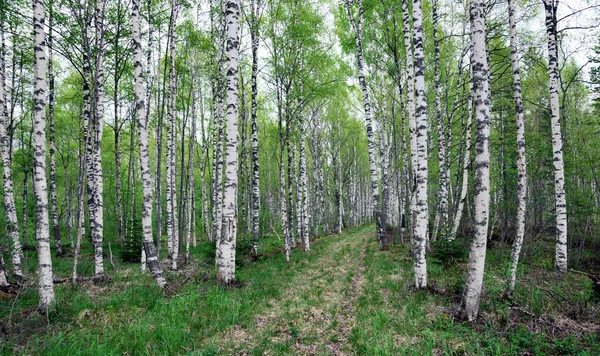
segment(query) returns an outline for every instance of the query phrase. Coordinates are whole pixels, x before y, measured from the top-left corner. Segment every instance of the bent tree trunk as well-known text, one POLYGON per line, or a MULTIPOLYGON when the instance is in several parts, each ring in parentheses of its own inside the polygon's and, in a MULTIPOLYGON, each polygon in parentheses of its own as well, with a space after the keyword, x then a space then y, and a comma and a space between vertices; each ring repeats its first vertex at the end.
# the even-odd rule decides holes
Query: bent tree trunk
POLYGON ((226 141, 225 176, 223 210, 223 215, 221 235, 221 241, 218 246, 219 248, 216 253, 217 273, 217 278, 221 283, 230 284, 235 278, 235 255, 238 221, 236 212, 238 180, 238 143, 237 139, 238 131, 238 59, 240 39, 239 34, 239 21, 240 5, 239 0, 228 0, 225 5, 227 28, 227 38, 226 53, 228 66, 226 71, 227 75, 226 122, 226 141))
POLYGON ((475 218, 474 236, 471 245, 468 265, 466 286, 460 309, 461 318, 471 321, 475 320, 477 316, 483 281, 483 275, 486 255, 487 235, 489 216, 490 192, 489 186, 490 178, 489 174, 490 160, 489 142, 490 138, 491 115, 490 110, 490 85, 485 36, 485 0, 473 0, 470 4, 471 34, 473 46, 471 56, 474 101, 476 116, 475 174, 474 182, 475 218))
POLYGON ((136 103, 135 108, 135 112, 138 123, 138 129, 140 153, 140 164, 142 180, 143 197, 142 210, 142 241, 143 247, 146 257, 146 263, 156 284, 161 288, 165 286, 166 282, 162 274, 162 272, 156 252, 152 235, 152 180, 150 172, 149 152, 148 121, 146 120, 143 87, 142 64, 141 34, 140 27, 140 0, 133 0, 132 7, 132 32, 134 60, 135 96, 136 103))
POLYGON ((34 51, 34 111, 33 136, 34 168, 33 172, 34 182, 34 192, 36 203, 36 237, 38 244, 40 310, 45 314, 55 301, 53 282, 51 254, 50 247, 46 169, 46 64, 45 49, 46 45, 45 34, 45 10, 43 0, 34 0, 33 7, 34 51))

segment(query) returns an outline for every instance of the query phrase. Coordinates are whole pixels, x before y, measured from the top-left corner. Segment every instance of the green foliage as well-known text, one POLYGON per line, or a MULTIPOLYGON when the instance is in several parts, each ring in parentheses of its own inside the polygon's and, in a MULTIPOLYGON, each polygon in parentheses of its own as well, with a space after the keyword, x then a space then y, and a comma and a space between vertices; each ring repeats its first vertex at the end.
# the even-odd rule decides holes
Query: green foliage
POLYGON ((431 243, 430 261, 433 262, 438 263, 446 267, 458 263, 463 263, 467 260, 469 252, 468 246, 465 246, 463 239, 456 239, 452 241, 444 240, 436 240, 431 243))
POLYGON ((142 232, 141 219, 137 218, 133 220, 133 223, 128 232, 125 238, 125 242, 123 248, 121 252, 121 257, 122 261, 126 262, 137 263, 141 262, 142 240, 142 232))

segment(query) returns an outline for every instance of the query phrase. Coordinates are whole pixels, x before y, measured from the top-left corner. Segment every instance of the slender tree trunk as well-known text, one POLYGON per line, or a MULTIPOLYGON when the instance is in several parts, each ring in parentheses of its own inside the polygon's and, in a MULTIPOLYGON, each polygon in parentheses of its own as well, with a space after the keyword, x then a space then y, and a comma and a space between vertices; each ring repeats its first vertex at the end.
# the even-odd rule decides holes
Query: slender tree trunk
POLYGON ((474 103, 476 115, 475 175, 474 181, 475 219, 474 237, 471 243, 467 273, 467 280, 460 310, 460 314, 463 319, 471 321, 476 320, 483 283, 483 276, 485 263, 490 199, 490 179, 489 175, 490 159, 490 153, 489 149, 491 120, 490 103, 490 81, 485 40, 486 36, 485 6, 486 2, 482 0, 472 0, 470 4, 471 33, 473 46, 471 56, 471 66, 472 70, 474 103))
POLYGON ((427 105, 425 93, 423 36, 421 2, 420 0, 413 0, 414 51, 415 73, 416 129, 417 159, 418 164, 416 180, 416 213, 414 256, 415 284, 418 289, 427 287, 427 275, 425 254, 428 241, 428 219, 429 215, 428 211, 427 188, 428 171, 427 158, 427 105))
POLYGON ((177 15, 177 7, 176 0, 171 1, 171 13, 169 49, 169 58, 170 62, 169 69, 169 78, 168 101, 167 115, 168 119, 167 132, 167 164, 166 168, 167 174, 167 187, 166 191, 167 199, 167 226, 169 257, 172 269, 176 271, 178 260, 179 242, 177 230, 177 212, 176 179, 176 105, 175 68, 174 53, 175 55, 175 27, 177 15))
MULTIPOLYGON (((156 238, 157 244, 157 255, 159 260, 162 248, 163 224, 162 193, 162 164, 163 160, 162 156, 163 142, 163 122, 164 104, 163 104, 162 108, 158 108, 161 102, 161 95, 160 91, 157 91, 157 99, 156 101, 157 109, 156 146, 156 169, 155 182, 156 228, 157 234, 156 238)), ((148 12, 149 30, 148 34, 149 38, 148 42, 149 46, 148 52, 151 59, 151 49, 153 42, 153 31, 154 27, 152 23, 153 16, 152 5, 152 0, 148 0, 148 12)), ((160 58, 161 50, 160 41, 158 41, 158 55, 160 58)), ((165 60, 164 71, 166 73, 167 64, 165 60)), ((163 89, 165 84, 166 81, 163 74, 163 89)), ((162 103, 164 103, 164 89, 163 91, 162 103)), ((158 75, 158 84, 160 84, 161 79, 158 75)), ((153 83, 153 79, 150 83, 150 87, 153 83)), ((157 72, 161 70, 158 67, 157 72)), ((160 35, 160 27, 159 29, 159 37, 160 35)))
POLYGON ((473 112, 473 97, 472 90, 473 86, 472 69, 471 72, 471 78, 468 87, 468 94, 466 115, 467 119, 465 130, 464 145, 464 154, 462 159, 463 163, 462 168, 462 180, 460 194, 451 232, 447 239, 452 242, 456 237, 457 232, 461 221, 468 190, 468 184, 470 160, 471 140, 472 110, 473 112))
POLYGON ((50 2, 49 21, 48 46, 48 82, 49 86, 48 99, 49 142, 50 141, 49 149, 50 159, 50 191, 52 210, 52 227, 54 240, 56 248, 56 255, 59 257, 64 255, 64 250, 61 242, 59 221, 58 214, 58 209, 56 185, 56 169, 55 146, 54 107, 54 92, 55 82, 53 70, 53 10, 52 5, 54 3, 50 2))
POLYGON ((438 205, 436 211, 434 227, 432 236, 432 240, 435 240, 439 231, 441 238, 445 238, 447 234, 448 206, 448 173, 446 161, 446 130, 444 126, 444 121, 442 117, 441 99, 440 68, 440 54, 438 32, 438 25, 437 0, 433 0, 432 4, 433 20, 434 54, 435 98, 435 112, 437 121, 438 135, 439 180, 438 201, 438 205))
POLYGON ((94 125, 92 153, 92 165, 91 169, 94 173, 90 175, 90 180, 92 184, 92 191, 89 195, 89 203, 95 207, 89 209, 95 214, 90 214, 91 220, 90 229, 91 227, 92 242, 94 247, 95 275, 98 276, 104 275, 103 255, 103 182, 101 158, 101 149, 103 126, 104 102, 104 53, 103 49, 104 43, 104 1, 97 1, 96 6, 96 68, 94 82, 94 94, 93 96, 94 108, 93 116, 94 120, 94 125))
POLYGON ((375 140, 373 132, 371 105, 366 81, 362 45, 362 32, 363 10, 362 0, 358 0, 358 9, 357 20, 352 14, 350 0, 345 0, 349 20, 354 28, 355 34, 356 57, 358 70, 358 77, 363 99, 363 105, 365 113, 369 160, 371 179, 371 186, 373 205, 373 211, 376 221, 377 240, 378 240, 382 249, 386 244, 385 237, 380 214, 380 202, 377 170, 376 166, 375 145, 375 140))
POLYGON ((142 212, 142 242, 147 264, 154 280, 159 287, 163 288, 166 284, 155 248, 152 233, 152 180, 150 172, 148 122, 146 119, 145 110, 146 110, 143 93, 142 56, 140 22, 140 0, 133 0, 132 7, 132 30, 134 65, 135 91, 135 98, 136 102, 135 111, 138 124, 138 129, 140 153, 140 163, 142 182, 143 195, 142 212))
MULTIPOLYGON (((13 274, 19 279, 23 279, 22 266, 22 249, 19 234, 18 220, 16 210, 13 186, 10 151, 10 137, 7 132, 8 120, 7 104, 5 94, 5 53, 6 49, 4 37, 4 18, 0 18, 0 34, 1 38, 0 51, 0 151, 2 160, 4 205, 6 218, 7 239, 11 242, 11 252, 13 268, 13 274)), ((4 267, 4 263, 2 260, 2 269, 0 272, 0 285, 7 285, 4 267)))
POLYGON ((414 244, 416 209, 416 181, 418 164, 417 157, 417 152, 416 131, 417 129, 415 111, 415 90, 413 52, 411 40, 410 17, 408 6, 408 0, 402 0, 404 32, 404 40, 406 52, 407 72, 407 111, 409 119, 410 146, 411 156, 411 175, 412 177, 410 187, 410 208, 409 210, 411 235, 411 252, 415 250, 414 244))
POLYGON ((258 65, 259 30, 258 23, 258 13, 260 6, 260 0, 251 0, 251 24, 250 29, 252 52, 251 92, 252 90, 251 105, 251 129, 252 151, 252 210, 251 214, 252 218, 252 250, 255 255, 258 254, 259 224, 260 212, 260 185, 258 141, 257 103, 258 93, 257 87, 258 65))
POLYGON ((220 244, 216 253, 217 271, 217 278, 221 283, 230 284, 235 278, 235 264, 236 242, 238 224, 237 209, 238 169, 238 143, 237 139, 238 131, 238 60, 240 39, 239 32, 239 21, 240 5, 239 0, 227 0, 225 9, 227 26, 227 43, 226 47, 227 65, 227 96, 226 103, 227 110, 226 117, 227 121, 226 138, 226 159, 222 231, 220 244))
POLYGON ((564 176, 563 143, 561 128, 558 91, 559 87, 558 57, 557 40, 557 12, 558 0, 542 0, 544 4, 546 16, 546 27, 548 46, 548 61, 549 83, 551 117, 552 139, 555 185, 556 227, 556 236, 555 268, 558 272, 565 273, 568 271, 567 264, 567 212, 564 176))
POLYGON ((43 0, 33 0, 34 55, 34 76, 35 80, 34 91, 34 118, 33 129, 34 137, 33 141, 34 161, 34 191, 36 202, 36 237, 38 245, 40 311, 45 314, 51 308, 55 301, 50 244, 48 210, 48 200, 46 175, 46 64, 45 49, 46 45, 45 34, 45 10, 43 0))
POLYGON ((192 109, 191 128, 188 146, 188 182, 187 205, 187 213, 186 236, 185 242, 186 242, 185 259, 186 265, 189 261, 190 255, 190 243, 192 239, 194 209, 193 205, 194 189, 194 158, 197 114, 196 103, 196 93, 195 91, 198 86, 197 80, 197 76, 194 76, 192 90, 194 90, 194 97, 192 100, 192 109))

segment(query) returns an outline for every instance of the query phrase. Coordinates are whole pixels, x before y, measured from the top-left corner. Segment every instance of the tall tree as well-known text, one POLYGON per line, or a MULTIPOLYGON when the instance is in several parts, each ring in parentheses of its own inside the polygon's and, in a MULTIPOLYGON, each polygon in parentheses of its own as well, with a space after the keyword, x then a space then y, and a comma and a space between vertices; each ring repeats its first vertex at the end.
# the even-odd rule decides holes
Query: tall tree
POLYGON ((36 237, 38 244, 40 310, 44 313, 48 312, 55 300, 50 245, 48 209, 48 200, 46 174, 46 73, 47 69, 46 65, 45 12, 45 6, 43 0, 33 0, 34 60, 34 118, 33 127, 34 175, 34 191, 36 203, 36 237))
POLYGON ((54 1, 51 0, 49 6, 48 44, 48 105, 49 138, 50 172, 50 193, 52 209, 52 228, 57 257, 64 255, 64 249, 61 242, 58 207, 58 197, 56 183, 56 160, 55 153, 56 149, 55 138, 55 125, 54 121, 55 107, 55 79, 53 67, 53 9, 54 1))
POLYGON ((167 131, 167 143, 166 172, 167 178, 166 182, 167 208, 167 223, 168 245, 169 258, 171 262, 171 268, 176 270, 178 265, 179 241, 177 230, 178 225, 177 220, 176 166, 176 94, 175 57, 175 29, 178 7, 176 0, 172 0, 171 5, 171 15, 169 35, 169 81, 167 113, 168 120, 167 131))
POLYGON ((555 268, 558 272, 567 273, 567 213, 564 170, 563 147, 563 141, 561 130, 559 99, 558 49, 557 44, 557 14, 558 0, 542 0, 545 10, 545 19, 548 49, 548 63, 549 85, 551 117, 552 143, 554 171, 556 220, 556 237, 555 268))
POLYGON ((384 227, 382 224, 380 213, 380 203, 378 177, 376 165, 375 146, 375 139, 373 131, 372 114, 371 103, 369 97, 369 93, 365 76, 365 65, 363 55, 362 41, 363 23, 363 0, 358 0, 358 7, 356 19, 352 13, 350 0, 345 0, 345 2, 348 18, 354 31, 356 51, 356 59, 358 71, 358 80, 362 94, 363 104, 365 115, 368 146, 368 150, 371 178, 371 186, 374 214, 376 222, 377 239, 380 243, 382 249, 386 244, 384 227))
MULTIPOLYGON (((4 30, 5 10, 0 16, 0 115, 0 152, 2 160, 4 206, 6 217, 6 223, 7 237, 10 241, 11 245, 11 252, 13 267, 13 274, 20 280, 23 276, 21 263, 23 254, 20 241, 17 215, 14 195, 11 164, 11 139, 7 129, 9 117, 8 116, 8 108, 6 100, 6 89, 5 77, 6 73, 5 56, 6 50, 4 30)), ((0 271, 0 274, 4 274, 4 271, 0 271)))
POLYGON ((460 310, 461 318, 471 321, 476 320, 483 283, 483 276, 485 263, 490 199, 490 152, 489 148, 490 140, 491 113, 490 108, 490 80, 486 46, 486 21, 485 16, 486 2, 482 0, 471 0, 470 5, 470 13, 472 44, 471 62, 474 104, 476 123, 474 196, 475 202, 475 211, 474 234, 471 245, 467 270, 467 279, 460 310))
POLYGON ((154 280, 159 287, 163 288, 166 284, 155 248, 152 236, 152 180, 150 172, 148 123, 145 113, 144 92, 143 87, 144 83, 142 71, 142 57, 140 15, 140 0, 133 0, 132 5, 132 30, 134 65, 135 91, 135 113, 138 123, 138 132, 140 152, 140 164, 142 180, 143 197, 142 208, 142 242, 147 264, 154 280))
POLYGON ((518 45, 515 14, 516 10, 515 0, 508 0, 509 12, 511 66, 513 77, 513 89, 515 104, 517 135, 517 155, 518 177, 517 194, 518 198, 517 225, 515 238, 512 246, 510 275, 508 286, 508 293, 511 295, 515 288, 517 268, 525 230, 526 205, 527 187, 527 170, 525 150, 525 125, 520 73, 520 68, 518 56, 518 45))
POLYGON ((425 91, 424 64, 423 31, 422 26, 422 12, 420 0, 413 0, 413 21, 414 35, 413 39, 414 51, 415 89, 416 140, 417 154, 416 189, 415 202, 416 215, 414 233, 413 239, 415 240, 413 247, 415 278, 416 288, 427 288, 427 279, 426 260, 425 256, 428 239, 428 221, 429 215, 427 193, 428 166, 427 161, 427 105, 425 91))
POLYGON ((227 26, 227 42, 226 47, 227 69, 227 76, 226 121, 227 125, 226 132, 226 153, 223 216, 221 238, 217 246, 217 278, 221 283, 230 284, 235 278, 235 255, 237 231, 237 214, 238 162, 238 143, 237 139, 238 131, 238 61, 240 40, 239 29, 239 23, 240 5, 239 0, 227 0, 225 4, 225 10, 227 26))
POLYGON ((262 1, 260 0, 251 0, 251 9, 250 28, 252 55, 251 90, 251 130, 252 152, 252 176, 251 180, 252 194, 251 220, 252 230, 252 250, 256 255, 258 252, 258 248, 260 213, 260 181, 259 158, 257 110, 258 85, 257 87, 258 67, 259 29, 259 19, 258 17, 262 1))

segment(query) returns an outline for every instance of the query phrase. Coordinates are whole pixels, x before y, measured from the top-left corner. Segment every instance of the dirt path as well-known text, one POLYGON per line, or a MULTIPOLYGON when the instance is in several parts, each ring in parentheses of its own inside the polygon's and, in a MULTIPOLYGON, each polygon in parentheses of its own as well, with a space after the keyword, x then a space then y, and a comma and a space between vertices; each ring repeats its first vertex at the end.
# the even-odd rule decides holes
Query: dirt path
MULTIPOLYGON (((208 342, 218 346, 220 353, 240 355, 259 353, 263 354, 340 355, 350 354, 352 350, 348 341, 355 321, 353 310, 362 289, 362 278, 365 267, 364 260, 367 245, 372 231, 367 227, 341 236, 326 249, 319 251, 321 255, 304 272, 300 272, 290 281, 286 290, 282 291, 281 298, 268 301, 266 311, 256 316, 253 324, 245 327, 240 325, 230 328, 224 333, 213 336, 208 342)), ((297 253, 293 258, 302 258, 302 253, 297 253)))

